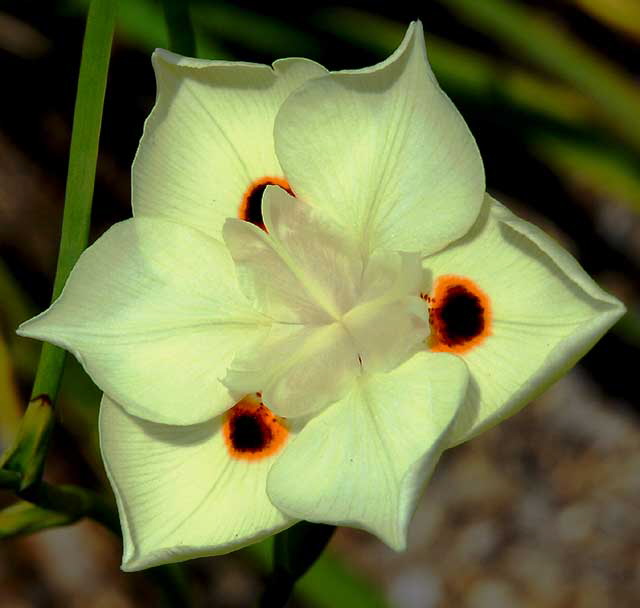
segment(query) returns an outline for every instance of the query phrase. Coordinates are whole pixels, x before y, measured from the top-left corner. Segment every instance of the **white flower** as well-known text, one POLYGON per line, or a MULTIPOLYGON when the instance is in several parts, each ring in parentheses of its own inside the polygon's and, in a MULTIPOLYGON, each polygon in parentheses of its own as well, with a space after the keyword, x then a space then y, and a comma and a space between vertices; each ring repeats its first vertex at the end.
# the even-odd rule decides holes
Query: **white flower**
POLYGON ((119 505, 125 541, 123 568, 128 570, 232 550, 284 529, 298 519, 355 526, 369 530, 398 550, 406 545, 407 527, 419 496, 441 452, 508 416, 566 371, 622 315, 622 304, 599 289, 570 256, 538 229, 514 216, 485 193, 483 166, 475 142, 459 114, 438 86, 428 64, 421 25, 414 22, 396 53, 372 68, 331 73, 304 59, 287 59, 268 66, 194 60, 159 51, 152 57, 158 81, 158 101, 147 123, 133 169, 133 219, 115 225, 81 256, 60 298, 49 309, 20 327, 20 334, 46 340, 72 351, 104 393, 100 423, 103 456, 119 505))

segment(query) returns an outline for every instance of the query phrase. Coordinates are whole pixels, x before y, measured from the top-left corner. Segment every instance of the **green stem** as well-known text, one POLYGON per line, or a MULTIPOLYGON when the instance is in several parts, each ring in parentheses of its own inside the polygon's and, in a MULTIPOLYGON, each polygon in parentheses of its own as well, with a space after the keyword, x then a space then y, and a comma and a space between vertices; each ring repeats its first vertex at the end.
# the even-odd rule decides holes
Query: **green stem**
POLYGON ((196 57, 196 46, 194 30, 190 16, 188 0, 162 0, 168 36, 169 48, 173 52, 192 57, 196 57))
MULTIPOLYGON (((59 348, 43 344, 30 401, 16 441, 9 453, 0 459, 0 489, 11 489, 26 502, 19 502, 4 511, 7 530, 0 529, 0 533, 24 533, 59 525, 66 525, 84 517, 95 520, 120 537, 121 533, 118 513, 112 501, 98 493, 73 485, 53 485, 41 480, 42 470, 54 419, 53 404, 58 396, 66 353, 59 348)), ((60 248, 53 290, 52 302, 59 296, 72 269, 88 242, 99 139, 116 10, 116 0, 92 0, 89 8, 83 45, 73 123, 60 248)), ((165 605, 187 607, 191 605, 189 588, 182 568, 175 564, 153 568, 151 572, 164 595, 165 605)))
POLYGON ((18 501, 5 508, 0 511, 0 539, 7 539, 26 534, 30 534, 47 529, 71 524, 76 521, 76 517, 44 509, 25 501, 18 501))
POLYGON ((294 589, 295 584, 311 567, 320 556, 336 530, 335 526, 305 522, 299 523, 280 533, 274 538, 273 553, 273 570, 260 601, 260 608, 281 608, 286 605, 294 589))
POLYGON ((20 493, 20 497, 44 509, 66 514, 76 520, 84 517, 88 517, 100 523, 115 534, 120 536, 120 526, 117 512, 112 502, 100 494, 78 486, 70 485, 54 485, 46 482, 42 482, 20 493))
MULTIPOLYGON (((114 0, 93 0, 89 8, 83 45, 72 131, 60 248, 53 290, 52 302, 58 297, 72 269, 88 242, 89 229, 103 107, 116 11, 114 0)), ((32 392, 32 396, 14 445, 0 463, 5 468, 20 473, 22 491, 36 484, 41 478, 44 461, 54 421, 53 405, 57 399, 66 357, 66 352, 49 344, 43 344, 32 392)))
POLYGON ((100 523, 117 535, 121 533, 117 511, 113 501, 98 493, 75 485, 56 485, 43 481, 22 490, 19 472, 0 470, 0 489, 9 489, 15 491, 20 498, 44 510, 67 516, 71 522, 83 517, 89 517, 100 523))

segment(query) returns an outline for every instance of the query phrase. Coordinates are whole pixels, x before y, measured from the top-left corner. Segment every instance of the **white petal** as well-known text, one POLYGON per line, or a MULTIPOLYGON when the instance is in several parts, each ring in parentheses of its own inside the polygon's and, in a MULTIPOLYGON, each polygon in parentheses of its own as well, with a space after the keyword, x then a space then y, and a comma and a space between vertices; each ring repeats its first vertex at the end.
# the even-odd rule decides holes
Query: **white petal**
POLYGON ((438 85, 428 64, 421 23, 411 25, 400 47, 385 61, 368 69, 340 72, 309 81, 285 101, 276 119, 275 134, 276 150, 286 176, 297 196, 310 205, 323 208, 359 239, 365 254, 379 247, 390 250, 434 252, 465 233, 474 222, 481 206, 484 190, 484 173, 481 159, 474 140, 462 118, 438 85))
POLYGON ((353 243, 340 234, 340 229, 325 218, 322 213, 294 198, 278 187, 268 187, 263 200, 264 219, 269 234, 248 223, 232 219, 227 220, 223 232, 225 241, 237 266, 241 285, 247 297, 258 305, 264 314, 277 321, 293 323, 325 323, 337 319, 355 303, 361 282, 362 264, 353 243))
POLYGON ((103 396, 100 414, 100 431, 101 449, 107 472, 117 500, 123 533, 124 549, 122 568, 126 571, 134 571, 161 564, 230 552, 282 530, 295 522, 271 504, 265 493, 266 478, 275 456, 257 460, 237 460, 230 457, 221 429, 222 419, 218 418, 193 426, 171 426, 145 421, 129 415, 108 397, 103 396))
POLYGON ((280 414, 288 417, 305 415, 340 398, 361 371, 385 371, 396 366, 423 346, 429 331, 427 310, 418 296, 424 273, 418 255, 377 251, 363 259, 351 241, 340 234, 340 229, 325 218, 321 210, 306 205, 277 187, 266 190, 263 205, 267 233, 243 221, 228 219, 223 230, 224 238, 237 265, 240 282, 247 297, 256 303, 263 313, 276 321, 267 341, 238 354, 224 383, 238 396, 257 390, 263 391, 265 401, 280 414))
POLYGON ((390 373, 365 376, 347 396, 311 420, 278 458, 268 477, 267 492, 274 504, 290 515, 312 521, 359 527, 371 531, 396 550, 404 549, 408 524, 422 490, 446 444, 446 435, 465 393, 467 370, 461 359, 445 354, 430 354, 423 351, 390 373))
POLYGON ((266 331, 266 320, 251 308, 238 288, 232 260, 221 243, 194 230, 157 219, 140 218, 126 221, 114 226, 82 254, 58 300, 46 311, 20 326, 18 334, 47 341, 71 351, 83 365, 96 384, 133 414, 153 421, 180 424, 191 424, 205 420, 228 409, 235 402, 220 380, 237 351, 249 345, 266 331))
POLYGON ((286 59, 275 62, 274 67, 248 63, 195 60, 157 49, 152 58, 158 89, 156 104, 145 125, 144 133, 133 165, 132 196, 135 215, 156 216, 192 226, 218 238, 226 217, 237 217, 244 194, 254 180, 265 177, 284 177, 274 150, 273 129, 275 117, 283 100, 307 79, 323 75, 327 72, 316 63, 303 59, 286 59))
POLYGON ((469 394, 453 438, 454 444, 463 441, 512 414, 566 372, 602 335, 624 313, 624 307, 614 298, 602 291, 570 255, 536 227, 518 218, 497 202, 487 196, 484 208, 476 224, 467 236, 445 250, 425 259, 424 266, 432 272, 434 283, 442 276, 457 276, 473 281, 486 295, 490 301, 491 317, 486 338, 468 350, 459 353, 465 360, 472 376, 469 394))
POLYGON ((428 311, 418 296, 425 279, 419 256, 415 254, 376 250, 367 259, 362 281, 361 303, 344 316, 343 322, 352 337, 364 371, 373 373, 389 371, 403 362, 417 351, 422 350, 429 333, 428 311))
POLYGON ((256 391, 262 391, 264 402, 279 415, 287 417, 300 417, 321 409, 341 397, 360 373, 361 368, 352 338, 341 324, 333 324, 314 326, 274 324, 266 341, 238 355, 224 380, 233 395, 237 396, 256 391))
POLYGON ((368 372, 384 372, 389 371, 418 351, 423 349, 429 334, 428 310, 418 296, 408 296, 391 302, 383 302, 371 301, 357 307, 345 316, 344 324, 352 337, 364 370, 368 372))

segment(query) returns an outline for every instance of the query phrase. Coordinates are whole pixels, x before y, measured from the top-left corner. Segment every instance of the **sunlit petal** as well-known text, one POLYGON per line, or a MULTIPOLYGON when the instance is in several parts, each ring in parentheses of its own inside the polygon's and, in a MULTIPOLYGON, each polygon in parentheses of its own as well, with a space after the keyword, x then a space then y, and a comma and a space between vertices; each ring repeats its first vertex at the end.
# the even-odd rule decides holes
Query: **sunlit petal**
POLYGON ((422 490, 447 442, 447 433, 465 393, 467 373, 464 363, 452 355, 423 353, 417 355, 390 373, 364 376, 348 395, 311 420, 277 460, 268 476, 267 491, 274 504, 290 515, 312 521, 359 527, 371 531, 396 550, 404 549, 408 524, 422 490))
POLYGON ((20 335, 49 341, 72 352, 100 388, 109 394, 132 414, 157 422, 191 424, 205 420, 228 409, 235 402, 220 380, 237 351, 248 346, 265 332, 266 320, 251 307, 238 288, 232 260, 221 243, 195 230, 157 219, 140 218, 116 224, 83 254, 73 270, 60 298, 46 311, 19 327, 20 335))
MULTIPOLYGON (((158 89, 156 104, 145 125, 144 133, 133 165, 132 186, 134 215, 160 217, 191 226, 219 239, 225 218, 240 216, 253 189, 261 183, 283 183, 284 176, 274 150, 273 127, 276 114, 285 98, 306 80, 326 74, 324 68, 307 59, 284 59, 275 62, 273 67, 259 64, 192 59, 157 49, 152 58, 158 89)), ((257 190, 254 204, 259 205, 262 190, 257 190)))
POLYGON ((463 357, 471 372, 470 391, 462 415, 459 419, 453 441, 461 442, 515 412, 567 371, 625 311, 620 302, 600 289, 572 257, 553 240, 531 224, 518 218, 488 195, 481 216, 469 234, 445 250, 425 259, 423 265, 432 272, 431 307, 438 307, 439 282, 444 281, 448 290, 460 285, 469 294, 456 300, 448 314, 451 338, 449 345, 436 324, 432 329, 431 348, 436 351, 453 352, 463 357))
POLYGON ((172 426, 145 421, 129 415, 106 395, 101 402, 100 431, 102 457, 118 503, 123 533, 124 550, 122 568, 129 572, 161 564, 232 551, 286 528, 295 522, 272 505, 265 493, 266 478, 278 451, 263 458, 237 458, 231 454, 225 438, 225 419, 221 417, 194 426, 172 426))
POLYGON ((459 113, 439 87, 428 64, 421 23, 412 23, 399 49, 384 62, 370 68, 333 73, 329 76, 309 81, 285 101, 276 119, 275 138, 278 157, 296 196, 308 204, 323 208, 348 231, 357 237, 363 251, 368 252, 380 247, 391 250, 434 252, 465 233, 477 218, 484 191, 484 173, 481 159, 473 138, 459 113))

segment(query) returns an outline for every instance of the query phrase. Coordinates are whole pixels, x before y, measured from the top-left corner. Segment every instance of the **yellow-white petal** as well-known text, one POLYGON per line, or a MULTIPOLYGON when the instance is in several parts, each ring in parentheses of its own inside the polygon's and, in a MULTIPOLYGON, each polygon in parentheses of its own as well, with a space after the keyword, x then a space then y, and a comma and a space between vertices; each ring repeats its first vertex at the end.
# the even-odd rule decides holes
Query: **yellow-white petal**
POLYGON ((157 102, 145 125, 144 132, 133 166, 132 191, 134 215, 161 217, 197 228, 208 234, 219 238, 225 218, 238 216, 244 193, 255 180, 266 177, 282 178, 283 174, 274 150, 273 133, 274 119, 284 99, 306 80, 327 73, 320 65, 305 59, 284 59, 275 62, 273 66, 238 62, 208 61, 188 58, 158 49, 152 57, 157 83, 157 102))
POLYGON ((267 474, 276 456, 258 460, 233 460, 230 456, 221 431, 222 417, 192 426, 172 426, 145 421, 129 415, 109 397, 103 396, 100 414, 100 437, 103 460, 117 500, 123 535, 124 549, 122 567, 124 571, 134 571, 161 564, 230 552, 282 530, 295 522, 271 505, 265 490, 267 474))
POLYGON ((266 191, 263 203, 264 218, 268 233, 238 219, 228 219, 224 229, 224 237, 236 265, 241 285, 246 295, 267 316, 275 321, 266 340, 238 354, 224 381, 236 396, 259 390, 263 392, 265 402, 282 416, 301 416, 322 408, 342 396, 353 379, 362 371, 385 371, 399 364, 419 349, 423 349, 428 332, 427 310, 418 296, 423 274, 418 255, 379 252, 363 259, 351 241, 318 209, 302 203, 279 188, 271 187, 266 191))
POLYGON ((405 548, 408 524, 422 490, 446 444, 448 431, 464 396, 468 374, 463 361, 451 355, 421 352, 390 373, 364 376, 348 395, 311 420, 283 452, 272 468, 267 481, 267 492, 273 503, 291 516, 307 520, 362 528, 375 534, 395 550, 405 548))
POLYGON ((333 323, 325 325, 311 325, 273 324, 267 339, 239 354, 232 364, 224 380, 232 395, 239 397, 250 392, 262 391, 264 402, 279 415, 287 417, 300 417, 321 409, 341 397, 360 373, 361 368, 352 338, 341 324, 333 323))
POLYGON ((120 403, 132 414, 157 422, 191 424, 203 421, 228 409, 235 402, 220 380, 237 351, 248 346, 265 331, 265 319, 252 308, 239 290, 232 261, 224 245, 196 230, 158 219, 138 218, 116 224, 81 255, 61 295, 48 310, 20 326, 19 335, 47 341, 71 351, 83 365, 96 384, 120 403))
POLYGON ((340 228, 324 217, 322 212, 303 203, 276 186, 269 186, 263 199, 264 220, 268 233, 249 223, 234 219, 227 220, 223 230, 224 239, 237 266, 240 283, 248 298, 256 304, 264 314, 276 321, 292 323, 326 323, 338 317, 353 306, 359 293, 363 265, 354 244, 341 233, 340 228))
POLYGON ((443 277, 459 277, 462 281, 469 280, 485 294, 490 312, 482 340, 458 353, 466 362, 471 373, 470 391, 452 437, 452 443, 459 443, 495 424, 515 412, 566 372, 615 322, 625 310, 618 300, 601 290, 572 257, 554 241, 535 226, 517 217, 488 195, 479 219, 468 235, 443 251, 426 258, 422 264, 432 273, 434 285, 443 277))
POLYGON ((286 176, 297 196, 308 204, 323 208, 357 237, 366 254, 378 247, 391 250, 435 252, 464 234, 477 218, 484 192, 484 171, 476 144, 463 119, 438 85, 428 63, 421 23, 411 23, 405 38, 395 53, 385 61, 370 68, 332 73, 325 77, 309 81, 285 101, 276 119, 275 134, 276 150, 286 176))

